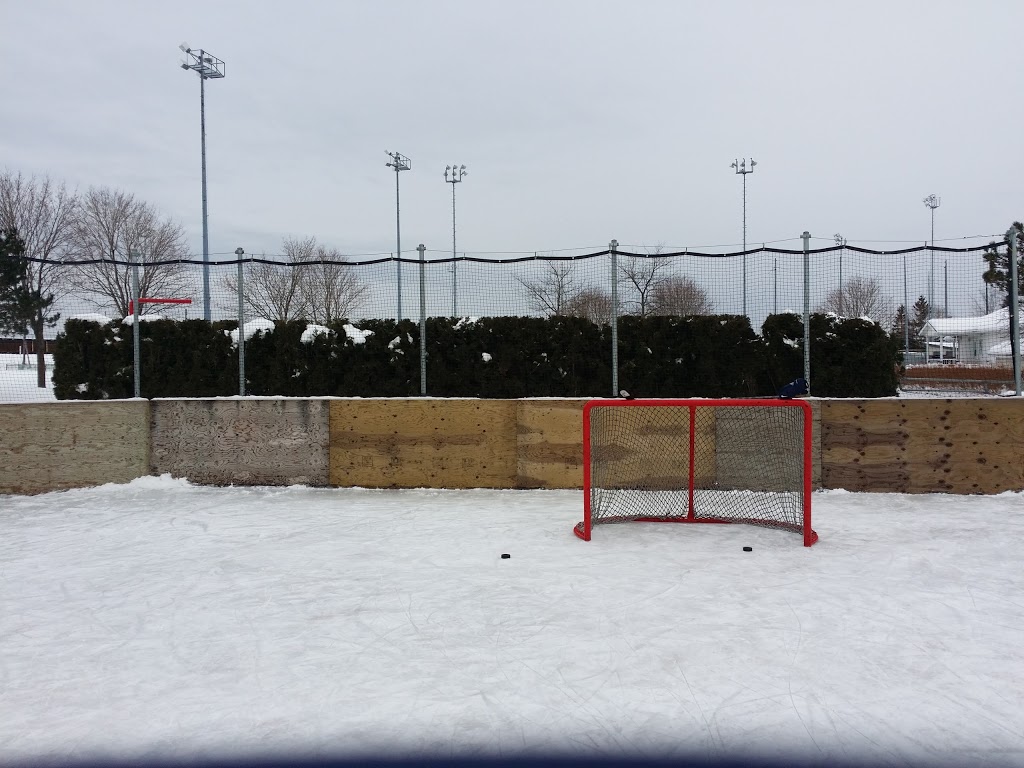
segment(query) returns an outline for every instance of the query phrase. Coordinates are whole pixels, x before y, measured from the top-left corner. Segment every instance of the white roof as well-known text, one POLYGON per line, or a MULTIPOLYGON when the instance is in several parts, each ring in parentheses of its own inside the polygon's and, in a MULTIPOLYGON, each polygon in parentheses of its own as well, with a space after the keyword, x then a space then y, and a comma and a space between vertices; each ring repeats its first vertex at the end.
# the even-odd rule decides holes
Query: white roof
POLYGON ((984 316, 968 317, 932 318, 925 323, 920 332, 919 336, 938 336, 974 334, 1005 331, 1009 326, 1009 308, 1004 307, 984 316))

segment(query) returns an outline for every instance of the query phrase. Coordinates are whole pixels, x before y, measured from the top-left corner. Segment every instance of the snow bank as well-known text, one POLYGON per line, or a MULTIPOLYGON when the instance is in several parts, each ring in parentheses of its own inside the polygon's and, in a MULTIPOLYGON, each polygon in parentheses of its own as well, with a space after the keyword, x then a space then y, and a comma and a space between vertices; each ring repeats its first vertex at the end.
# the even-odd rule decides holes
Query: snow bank
MULTIPOLYGON (((255 318, 245 322, 243 326, 244 330, 244 339, 247 341, 258 333, 271 332, 276 328, 274 322, 264 318, 255 318)), ((227 333, 231 339, 233 345, 237 346, 238 342, 238 329, 225 333, 227 333)))
POLYGON ((331 330, 325 326, 313 324, 308 324, 305 330, 300 337, 300 341, 305 344, 310 344, 317 336, 328 336, 331 334, 331 330))
POLYGON ((351 324, 345 324, 343 327, 348 338, 354 344, 363 344, 369 336, 373 335, 374 331, 364 330, 360 329, 351 324))

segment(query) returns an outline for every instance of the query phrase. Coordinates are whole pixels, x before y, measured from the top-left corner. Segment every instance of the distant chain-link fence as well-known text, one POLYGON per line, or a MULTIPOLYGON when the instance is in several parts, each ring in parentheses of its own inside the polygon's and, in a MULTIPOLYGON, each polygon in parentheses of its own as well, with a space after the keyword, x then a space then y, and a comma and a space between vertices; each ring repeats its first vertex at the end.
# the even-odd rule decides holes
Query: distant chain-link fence
MULTIPOLYGON (((152 262, 142 252, 130 263, 107 260, 72 263, 35 261, 32 268, 51 271, 61 319, 44 333, 51 345, 66 319, 80 317, 127 322, 136 311, 143 318, 245 320, 247 333, 266 321, 304 320, 314 326, 341 320, 396 318, 577 315, 611 327, 624 315, 746 314, 756 332, 768 315, 784 312, 831 312, 844 317, 868 317, 893 334, 904 353, 904 390, 988 393, 1015 387, 1008 292, 1011 281, 998 278, 997 256, 1008 266, 1008 245, 953 248, 923 245, 900 250, 879 251, 845 245, 814 249, 761 247, 744 252, 706 253, 620 247, 614 243, 594 251, 449 257, 430 251, 360 260, 306 260, 290 262, 242 253, 233 258, 152 262)), ((23 333, 0 330, 0 402, 52 399, 37 366, 52 360, 28 329, 23 333)), ((244 333, 238 350, 244 357, 244 333)), ((615 349, 608 350, 614 369, 615 349)))

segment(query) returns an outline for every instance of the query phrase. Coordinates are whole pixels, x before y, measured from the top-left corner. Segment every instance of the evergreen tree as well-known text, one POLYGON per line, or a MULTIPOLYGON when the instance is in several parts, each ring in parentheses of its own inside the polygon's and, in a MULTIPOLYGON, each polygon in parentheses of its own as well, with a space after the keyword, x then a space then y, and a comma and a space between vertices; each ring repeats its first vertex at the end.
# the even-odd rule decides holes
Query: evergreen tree
POLYGON ((47 316, 46 312, 53 303, 55 298, 51 295, 43 296, 41 291, 33 289, 30 280, 29 264, 24 255, 25 243, 14 229, 2 229, 0 233, 0 330, 21 334, 25 334, 38 317, 42 317, 49 325, 56 321, 60 315, 47 316))
POLYGON ((905 305, 902 304, 897 307, 892 320, 890 328, 890 332, 892 336, 901 342, 904 338, 907 318, 905 305))
MULTIPOLYGON (((988 267, 982 276, 984 282, 988 285, 995 286, 1002 294, 1002 307, 1009 307, 1010 267, 1009 258, 1010 246, 1009 231, 1000 243, 992 242, 986 247, 983 253, 983 257, 988 267)), ((1024 225, 1020 222, 1014 222, 1010 229, 1014 232, 1017 240, 1017 249, 1018 263, 1017 267, 1018 296, 1024 294, 1024 225)))
POLYGON ((924 348, 924 344, 919 335, 923 327, 928 320, 931 314, 931 307, 925 296, 921 295, 915 302, 912 307, 913 315, 910 321, 910 344, 911 348, 920 350, 924 348))

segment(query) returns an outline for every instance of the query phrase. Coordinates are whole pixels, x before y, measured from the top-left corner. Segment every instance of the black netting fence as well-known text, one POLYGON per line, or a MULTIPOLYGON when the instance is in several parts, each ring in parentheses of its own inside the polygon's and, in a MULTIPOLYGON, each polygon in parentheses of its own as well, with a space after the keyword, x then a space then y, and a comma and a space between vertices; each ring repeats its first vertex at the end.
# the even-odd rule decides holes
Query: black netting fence
MULTIPOLYGON (((877 251, 845 245, 816 249, 760 247, 743 253, 664 252, 627 246, 572 252, 451 257, 431 251, 378 258, 292 261, 249 254, 158 263, 136 256, 138 305, 134 305, 133 265, 116 259, 73 263, 32 261, 29 266, 46 292, 54 294, 56 321, 41 328, 0 329, 0 402, 53 398, 47 370, 54 341, 71 319, 120 324, 129 336, 134 311, 143 323, 156 318, 218 322, 241 358, 246 340, 283 323, 306 323, 297 343, 307 344, 341 320, 353 344, 366 337, 361 322, 385 320, 405 321, 417 329, 423 318, 463 318, 467 324, 484 317, 578 317, 614 331, 623 318, 665 316, 745 316, 757 335, 768 316, 806 311, 867 320, 889 333, 900 352, 902 391, 996 393, 1013 387, 1007 283, 992 279, 987 247, 954 248, 921 246, 895 251, 877 251), (238 323, 245 323, 239 344, 238 323)), ((595 394, 611 394, 616 383, 618 347, 609 342, 602 362, 610 372, 606 390, 595 394)), ((405 346, 419 337, 408 331, 395 334, 405 346)), ((493 357, 495 350, 483 349, 480 355, 493 357)))

